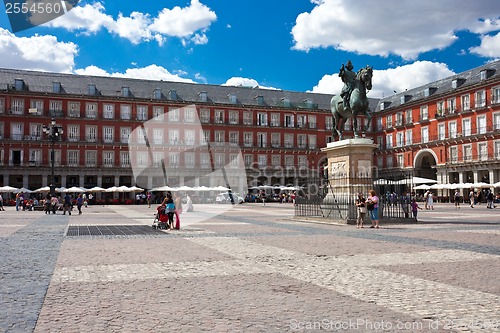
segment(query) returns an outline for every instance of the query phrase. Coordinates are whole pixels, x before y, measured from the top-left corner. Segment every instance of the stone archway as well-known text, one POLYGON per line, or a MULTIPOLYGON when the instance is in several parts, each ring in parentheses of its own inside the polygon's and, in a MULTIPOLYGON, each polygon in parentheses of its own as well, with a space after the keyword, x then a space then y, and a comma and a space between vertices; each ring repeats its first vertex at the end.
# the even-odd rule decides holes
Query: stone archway
POLYGON ((429 149, 423 149, 417 153, 414 159, 414 176, 432 179, 437 180, 437 171, 436 167, 437 161, 437 157, 433 151, 429 149))

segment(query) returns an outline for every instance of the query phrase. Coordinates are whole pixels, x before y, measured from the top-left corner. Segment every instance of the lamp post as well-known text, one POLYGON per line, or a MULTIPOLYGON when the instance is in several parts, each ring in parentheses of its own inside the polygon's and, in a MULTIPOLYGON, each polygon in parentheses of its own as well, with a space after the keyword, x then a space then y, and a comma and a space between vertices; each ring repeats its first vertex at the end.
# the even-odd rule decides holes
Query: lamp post
POLYGON ((48 135, 48 137, 51 143, 51 177, 50 192, 53 197, 55 194, 55 177, 54 172, 55 164, 54 166, 55 154, 54 149, 56 141, 61 141, 61 137, 63 133, 63 130, 61 125, 56 124, 56 120, 52 117, 50 126, 43 125, 43 132, 48 135))

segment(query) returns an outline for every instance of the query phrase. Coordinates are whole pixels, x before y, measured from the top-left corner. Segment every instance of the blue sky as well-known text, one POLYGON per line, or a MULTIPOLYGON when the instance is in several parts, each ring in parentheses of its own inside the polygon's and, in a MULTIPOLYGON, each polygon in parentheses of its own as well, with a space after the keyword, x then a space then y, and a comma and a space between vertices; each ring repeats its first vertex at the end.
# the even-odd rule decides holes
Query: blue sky
POLYGON ((157 80, 161 79, 199 83, 256 86, 275 89, 329 93, 339 93, 342 83, 337 75, 341 65, 351 58, 356 70, 369 64, 374 67, 373 89, 368 96, 380 97, 417 86, 470 69, 500 58, 500 2, 491 0, 462 1, 454 0, 428 1, 386 0, 382 1, 364 0, 271 0, 233 1, 207 0, 135 1, 81 1, 71 12, 43 25, 13 34, 4 9, 0 14, 0 67, 107 76, 123 76, 157 80))

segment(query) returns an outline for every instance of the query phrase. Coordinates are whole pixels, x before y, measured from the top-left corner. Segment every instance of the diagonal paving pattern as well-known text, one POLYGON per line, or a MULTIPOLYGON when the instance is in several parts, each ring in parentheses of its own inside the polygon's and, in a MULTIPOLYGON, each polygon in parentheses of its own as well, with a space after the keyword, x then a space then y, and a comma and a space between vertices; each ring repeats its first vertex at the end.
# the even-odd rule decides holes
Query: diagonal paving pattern
POLYGON ((65 283, 102 282, 141 280, 175 277, 195 277, 277 273, 312 284, 370 303, 402 313, 448 324, 449 328, 471 327, 470 323, 497 323, 500 310, 500 296, 493 294, 459 287, 400 274, 384 271, 383 266, 414 264, 466 262, 481 260, 497 260, 498 256, 489 254, 458 250, 442 250, 407 253, 366 254, 318 257, 233 237, 210 237, 209 233, 206 237, 185 239, 232 256, 235 260, 204 262, 188 262, 64 267, 56 268, 52 280, 52 284, 65 283))

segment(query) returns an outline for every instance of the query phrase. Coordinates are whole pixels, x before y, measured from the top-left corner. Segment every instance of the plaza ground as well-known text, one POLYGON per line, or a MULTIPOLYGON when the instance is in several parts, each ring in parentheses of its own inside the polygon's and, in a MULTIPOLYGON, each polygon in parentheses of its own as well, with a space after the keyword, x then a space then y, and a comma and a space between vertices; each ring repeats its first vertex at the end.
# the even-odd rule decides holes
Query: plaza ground
POLYGON ((267 204, 217 205, 195 205, 195 211, 181 214, 181 230, 151 232, 155 209, 145 205, 117 206, 94 206, 84 209, 82 215, 46 215, 42 212, 16 212, 13 206, 0 213, 0 273, 0 332, 312 332, 316 331, 389 332, 500 332, 500 208, 487 210, 484 204, 471 208, 464 204, 459 211, 450 204, 435 204, 435 211, 419 211, 419 223, 382 224, 380 229, 358 229, 354 226, 304 222, 294 219, 292 204, 267 204), (69 232, 87 230, 94 234, 85 236, 69 232))

